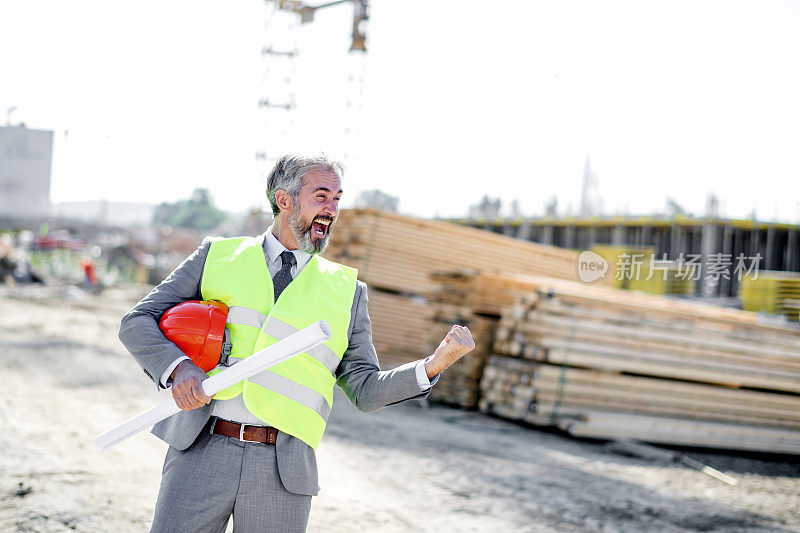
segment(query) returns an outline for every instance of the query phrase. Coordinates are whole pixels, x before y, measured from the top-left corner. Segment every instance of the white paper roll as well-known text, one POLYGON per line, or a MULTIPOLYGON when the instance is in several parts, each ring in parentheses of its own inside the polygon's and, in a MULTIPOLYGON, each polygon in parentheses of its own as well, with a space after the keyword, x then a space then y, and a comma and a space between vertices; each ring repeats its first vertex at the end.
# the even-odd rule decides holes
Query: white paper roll
MULTIPOLYGON (((204 380, 202 386, 205 393, 209 397, 256 374, 308 350, 330 338, 331 332, 329 325, 324 321, 319 321, 242 360, 236 364, 204 380)), ((107 449, 164 419, 181 411, 174 399, 170 398, 154 407, 99 435, 94 440, 95 445, 101 450, 107 449)))

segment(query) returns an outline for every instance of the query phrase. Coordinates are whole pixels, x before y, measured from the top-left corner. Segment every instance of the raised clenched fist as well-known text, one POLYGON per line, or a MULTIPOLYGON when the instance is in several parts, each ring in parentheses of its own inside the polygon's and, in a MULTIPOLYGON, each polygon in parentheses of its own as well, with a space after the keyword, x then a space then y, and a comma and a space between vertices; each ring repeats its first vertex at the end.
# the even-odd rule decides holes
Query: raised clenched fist
POLYGON ((455 325, 447 334, 433 354, 433 358, 426 363, 425 367, 428 377, 431 378, 445 369, 455 362, 468 352, 474 349, 475 343, 468 328, 464 326, 455 325))

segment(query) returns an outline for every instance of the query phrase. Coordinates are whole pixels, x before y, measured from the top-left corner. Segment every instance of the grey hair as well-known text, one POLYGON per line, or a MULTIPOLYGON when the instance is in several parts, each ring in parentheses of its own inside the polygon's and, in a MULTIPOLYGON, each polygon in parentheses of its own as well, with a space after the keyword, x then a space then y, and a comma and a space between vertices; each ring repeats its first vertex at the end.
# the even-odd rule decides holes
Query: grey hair
POLYGON ((278 190, 285 190, 292 198, 296 198, 303 183, 303 178, 310 170, 317 168, 334 172, 341 178, 344 172, 344 168, 342 164, 329 158, 325 154, 307 155, 290 154, 280 157, 268 177, 266 194, 272 208, 273 215, 277 216, 280 212, 275 196, 278 190))

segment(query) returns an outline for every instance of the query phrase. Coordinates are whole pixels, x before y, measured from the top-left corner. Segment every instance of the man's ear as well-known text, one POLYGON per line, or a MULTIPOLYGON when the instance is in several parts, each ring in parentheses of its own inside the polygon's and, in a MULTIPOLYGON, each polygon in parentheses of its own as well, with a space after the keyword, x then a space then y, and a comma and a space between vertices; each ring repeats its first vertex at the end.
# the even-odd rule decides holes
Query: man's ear
POLYGON ((275 197, 276 203, 281 210, 282 211, 291 211, 292 205, 292 199, 291 195, 287 193, 287 191, 282 189, 278 189, 275 193, 275 197))

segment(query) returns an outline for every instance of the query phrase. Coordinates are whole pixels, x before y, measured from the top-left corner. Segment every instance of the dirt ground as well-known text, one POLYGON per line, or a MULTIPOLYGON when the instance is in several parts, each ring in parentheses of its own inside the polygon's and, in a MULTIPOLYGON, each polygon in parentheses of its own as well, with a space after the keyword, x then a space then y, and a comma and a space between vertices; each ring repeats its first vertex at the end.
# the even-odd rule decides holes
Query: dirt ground
MULTIPOLYGON (((586 442, 524 427, 479 414, 411 402, 370 414, 358 413, 340 393, 336 399, 333 417, 318 453, 322 491, 313 501, 309 531, 709 531, 800 531, 800 465, 785 458, 750 457, 692 451, 688 455, 739 479, 739 486, 732 487, 686 467, 617 455, 601 442, 586 442)), ((116 338, 120 316, 147 290, 139 287, 106 291, 102 297, 88 296, 62 288, 4 287, 0 289, 0 393, 0 531, 146 531, 152 515, 166 444, 145 432, 103 453, 93 448, 92 437, 163 399, 116 338)))

